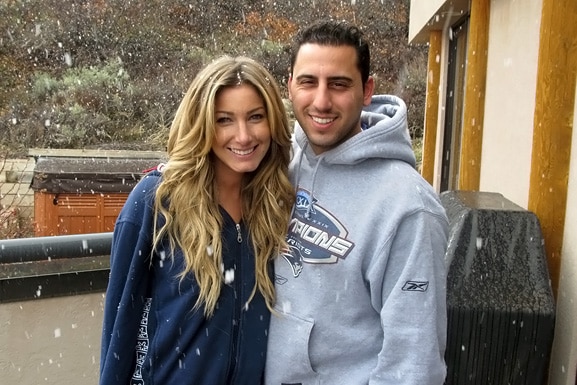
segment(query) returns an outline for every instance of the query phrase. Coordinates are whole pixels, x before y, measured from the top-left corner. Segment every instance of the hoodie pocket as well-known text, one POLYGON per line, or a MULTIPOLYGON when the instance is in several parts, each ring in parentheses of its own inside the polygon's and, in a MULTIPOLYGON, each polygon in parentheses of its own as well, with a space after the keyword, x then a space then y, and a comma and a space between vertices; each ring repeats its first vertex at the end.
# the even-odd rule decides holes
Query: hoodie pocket
POLYGON ((271 315, 271 326, 269 330, 269 341, 267 357, 266 384, 293 383, 300 383, 308 385, 320 384, 319 376, 312 367, 309 355, 309 345, 311 333, 315 322, 311 319, 298 317, 292 314, 284 313, 276 307, 277 315, 271 315))

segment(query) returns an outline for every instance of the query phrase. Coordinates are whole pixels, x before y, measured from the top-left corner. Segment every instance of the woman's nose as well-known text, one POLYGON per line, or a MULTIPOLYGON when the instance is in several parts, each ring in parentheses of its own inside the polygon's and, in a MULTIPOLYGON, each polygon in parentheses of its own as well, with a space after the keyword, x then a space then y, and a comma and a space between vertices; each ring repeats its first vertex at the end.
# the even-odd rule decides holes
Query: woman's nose
POLYGON ((238 124, 236 138, 239 143, 245 143, 249 141, 250 141, 251 136, 250 129, 246 121, 240 121, 238 124))

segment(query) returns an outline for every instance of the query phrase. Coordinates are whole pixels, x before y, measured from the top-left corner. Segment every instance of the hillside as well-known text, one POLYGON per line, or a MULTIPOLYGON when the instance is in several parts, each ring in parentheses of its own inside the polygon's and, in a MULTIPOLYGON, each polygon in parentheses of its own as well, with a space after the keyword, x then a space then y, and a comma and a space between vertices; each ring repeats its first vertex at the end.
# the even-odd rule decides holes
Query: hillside
POLYGON ((200 67, 216 56, 225 54, 250 56, 264 63, 282 85, 286 84, 289 61, 288 47, 291 37, 300 26, 322 18, 329 18, 352 21, 361 27, 372 44, 372 69, 379 93, 396 93, 408 103, 411 133, 415 138, 422 134, 425 85, 425 47, 409 47, 407 43, 409 0, 324 1, 310 0, 276 2, 268 0, 149 0, 140 2, 121 0, 8 0, 0 3, 0 140, 0 151, 5 156, 22 156, 32 147, 67 148, 162 149, 168 126, 181 96, 200 67))

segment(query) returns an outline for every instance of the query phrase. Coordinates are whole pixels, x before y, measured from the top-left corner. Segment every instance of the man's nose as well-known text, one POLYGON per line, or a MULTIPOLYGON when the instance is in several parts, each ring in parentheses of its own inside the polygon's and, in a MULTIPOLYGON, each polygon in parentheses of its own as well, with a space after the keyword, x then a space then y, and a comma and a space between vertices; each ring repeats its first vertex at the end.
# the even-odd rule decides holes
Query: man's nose
POLYGON ((330 95, 329 91, 327 86, 322 84, 317 87, 314 97, 313 104, 317 110, 322 111, 330 110, 332 106, 330 95))

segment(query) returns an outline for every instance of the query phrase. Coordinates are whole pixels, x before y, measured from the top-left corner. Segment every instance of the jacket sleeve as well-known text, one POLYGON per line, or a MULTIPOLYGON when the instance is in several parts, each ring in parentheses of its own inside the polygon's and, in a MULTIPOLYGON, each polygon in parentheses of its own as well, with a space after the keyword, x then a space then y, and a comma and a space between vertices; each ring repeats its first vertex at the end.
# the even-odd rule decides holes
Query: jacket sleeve
POLYGON ((147 181, 136 186, 129 196, 118 218, 114 229, 110 260, 110 275, 104 303, 104 314, 101 345, 100 370, 100 384, 104 385, 119 384, 127 384, 132 375, 133 365, 135 358, 135 346, 139 327, 148 286, 151 249, 152 229, 151 223, 152 207, 147 197, 147 181))
POLYGON ((372 371, 369 384, 422 385, 443 385, 446 374, 444 356, 446 345, 447 323, 446 300, 446 269, 444 259, 447 245, 448 227, 446 216, 442 213, 419 210, 403 218, 394 237, 389 241, 380 255, 388 255, 385 263, 373 261, 371 272, 371 296, 373 305, 380 313, 384 339, 376 368, 372 371))

